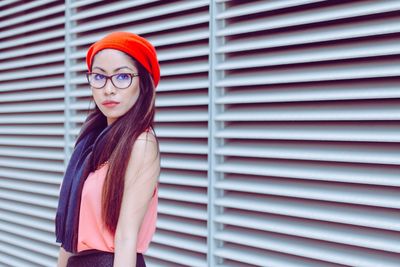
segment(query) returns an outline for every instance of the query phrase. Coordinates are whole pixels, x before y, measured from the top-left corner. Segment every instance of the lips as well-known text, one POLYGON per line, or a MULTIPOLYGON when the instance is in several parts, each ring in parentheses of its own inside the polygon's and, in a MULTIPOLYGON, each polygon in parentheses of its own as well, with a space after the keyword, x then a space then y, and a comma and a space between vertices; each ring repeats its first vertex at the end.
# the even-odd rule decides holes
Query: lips
POLYGON ((104 101, 100 104, 106 105, 119 104, 119 102, 110 100, 105 100, 107 101, 104 101))
POLYGON ((103 106, 108 108, 112 108, 118 105, 119 103, 120 102, 109 100, 105 100, 107 101, 104 101, 101 103, 103 106))

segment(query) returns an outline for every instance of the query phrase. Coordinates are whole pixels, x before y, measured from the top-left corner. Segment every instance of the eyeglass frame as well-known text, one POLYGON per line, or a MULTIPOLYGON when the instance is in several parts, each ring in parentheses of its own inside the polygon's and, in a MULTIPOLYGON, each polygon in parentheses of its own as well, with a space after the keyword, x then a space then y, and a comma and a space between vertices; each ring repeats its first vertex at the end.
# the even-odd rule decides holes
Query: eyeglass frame
POLYGON ((133 78, 133 77, 137 77, 140 75, 137 73, 117 73, 109 76, 107 75, 95 72, 87 72, 86 75, 87 80, 90 86, 96 89, 101 89, 105 87, 107 83, 108 80, 110 80, 113 86, 118 89, 126 89, 132 84, 133 78), (131 79, 129 85, 125 87, 122 88, 115 85, 112 79, 113 77, 117 75, 122 75, 120 74, 125 74, 130 76, 131 79), (98 74, 103 76, 107 79, 102 87, 94 87, 91 83, 89 77, 89 76, 93 74, 98 74))

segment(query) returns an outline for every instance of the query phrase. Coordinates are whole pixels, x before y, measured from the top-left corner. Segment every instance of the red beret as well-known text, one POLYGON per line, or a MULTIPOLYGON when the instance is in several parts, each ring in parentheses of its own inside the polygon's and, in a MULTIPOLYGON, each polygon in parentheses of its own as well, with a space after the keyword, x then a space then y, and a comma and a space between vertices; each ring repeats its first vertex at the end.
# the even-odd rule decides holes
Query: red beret
POLYGON ((96 42, 90 46, 87 52, 86 59, 87 66, 89 71, 90 71, 93 58, 98 51, 105 49, 114 49, 122 51, 131 56, 144 66, 143 67, 151 74, 154 81, 155 87, 158 85, 160 78, 160 67, 158 62, 157 57, 156 51, 152 44, 144 38, 138 35, 128 32, 113 32, 96 42))

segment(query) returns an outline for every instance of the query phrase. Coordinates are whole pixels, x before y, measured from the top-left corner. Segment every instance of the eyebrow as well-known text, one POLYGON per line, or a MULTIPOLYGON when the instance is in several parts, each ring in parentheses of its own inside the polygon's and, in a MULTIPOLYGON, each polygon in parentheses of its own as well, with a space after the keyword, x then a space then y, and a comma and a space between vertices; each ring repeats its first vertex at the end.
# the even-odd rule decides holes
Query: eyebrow
MULTIPOLYGON (((119 67, 115 69, 114 70, 113 72, 115 72, 113 73, 117 72, 117 71, 125 68, 130 70, 133 71, 132 69, 126 66, 121 66, 123 67, 119 67)), ((107 71, 101 68, 96 66, 97 67, 93 67, 93 69, 98 69, 104 72, 108 72, 107 71)))

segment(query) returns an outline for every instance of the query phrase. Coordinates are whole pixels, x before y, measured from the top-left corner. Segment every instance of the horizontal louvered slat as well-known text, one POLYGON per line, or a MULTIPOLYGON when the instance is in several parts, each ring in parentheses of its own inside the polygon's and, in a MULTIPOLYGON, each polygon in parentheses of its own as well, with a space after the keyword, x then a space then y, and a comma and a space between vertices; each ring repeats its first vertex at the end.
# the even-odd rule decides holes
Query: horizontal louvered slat
POLYGON ((296 12, 281 15, 277 15, 273 17, 266 17, 251 19, 252 18, 246 20, 241 23, 235 23, 217 31, 217 35, 230 35, 261 31, 286 27, 297 26, 307 24, 317 23, 362 16, 377 14, 385 12, 396 11, 400 9, 400 3, 396 1, 391 1, 384 4, 374 1, 363 2, 351 2, 340 5, 341 4, 318 8, 311 8, 296 12))
POLYGON ((172 124, 169 125, 165 123, 165 124, 161 125, 157 127, 157 136, 164 137, 176 137, 197 138, 207 138, 208 131, 205 127, 196 125, 191 125, 187 126, 179 124, 176 125, 172 124))
POLYGON ((33 80, 29 81, 29 83, 17 81, 17 82, 8 83, 4 83, 0 86, 0 90, 1 92, 8 91, 14 91, 24 89, 39 89, 53 87, 57 87, 62 86, 65 82, 61 79, 53 78, 49 78, 45 81, 37 80, 33 80))
POLYGON ((101 0, 83 0, 79 1, 74 1, 69 3, 69 7, 72 9, 80 7, 82 7, 96 3, 103 1, 101 0))
POLYGON ((204 194, 203 190, 195 188, 185 188, 185 190, 184 191, 179 189, 180 188, 175 188, 171 186, 164 186, 159 192, 159 197, 162 198, 171 199, 169 200, 185 201, 193 203, 205 204, 207 203, 207 199, 205 195, 204 194))
POLYGON ((191 235, 203 237, 207 237, 207 232, 206 225, 202 222, 196 221, 198 220, 191 220, 187 218, 173 218, 163 215, 160 214, 158 219, 157 222, 157 227, 164 230, 174 231, 175 232, 191 235))
MULTIPOLYGON (((53 234, 54 229, 54 225, 51 221, 36 217, 28 216, 25 214, 21 214, 15 213, 0 209, 0 213, 2 220, 8 222, 12 224, 16 224, 21 225, 25 227, 31 227, 35 229, 44 231, 53 234)), ((54 239, 51 239, 49 243, 53 244, 54 239)))
POLYGON ((9 104, 3 104, 0 108, 0 112, 5 113, 29 112, 50 111, 64 110, 65 109, 65 105, 61 102, 56 102, 58 103, 44 103, 46 104, 40 103, 32 103, 32 104, 28 106, 25 104, 14 103, 13 105, 9 104))
POLYGON ((0 126, 0 134, 11 134, 15 136, 18 135, 62 135, 64 130, 60 127, 52 127, 50 126, 43 129, 43 127, 32 127, 16 126, 10 127, 12 126, 0 126))
MULTIPOLYGON (((161 21, 155 22, 149 22, 137 25, 134 31, 138 34, 142 34, 151 31, 160 31, 171 30, 179 28, 184 27, 205 23, 209 20, 209 15, 206 13, 201 13, 195 16, 191 15, 183 15, 177 18, 169 19, 165 19, 161 21)), ((93 36, 91 35, 90 37, 80 38, 74 41, 71 41, 71 45, 75 46, 89 44, 94 42, 100 39, 103 35, 99 35, 93 36)), ((129 31, 129 28, 125 29, 119 29, 121 30, 125 30, 129 31)))
POLYGON ((203 158, 191 156, 180 156, 182 157, 176 156, 167 156, 169 157, 165 157, 165 159, 161 159, 161 166, 165 168, 168 168, 184 170, 206 171, 208 166, 206 161, 202 160, 203 158))
POLYGON ((42 183, 54 184, 59 185, 61 180, 62 180, 62 176, 60 174, 48 173, 37 171, 37 172, 30 170, 15 169, 5 168, 1 168, 0 166, 0 173, 5 177, 7 177, 18 180, 31 181, 35 182, 42 183))
MULTIPOLYGON (((157 267, 162 267, 160 266, 167 267, 181 267, 185 265, 180 265, 176 263, 167 262, 163 260, 150 257, 151 256, 147 256, 146 259, 146 265, 157 267)), ((157 252, 152 252, 155 253, 157 252)))
POLYGON ((225 70, 266 66, 275 66, 287 64, 295 64, 326 61, 330 60, 353 59, 369 57, 394 55, 399 54, 400 50, 397 45, 400 41, 397 37, 389 40, 384 40, 358 42, 347 43, 339 45, 325 45, 322 47, 299 48, 288 51, 287 50, 261 53, 253 56, 238 56, 227 62, 216 65, 216 70, 225 70))
POLYGON ((306 66, 294 67, 294 66, 276 69, 267 69, 264 71, 254 71, 250 74, 241 72, 233 75, 228 79, 223 79, 215 84, 219 87, 229 87, 255 85, 276 84, 289 83, 312 82, 331 80, 336 81, 334 80, 352 79, 394 77, 400 75, 400 71, 395 67, 399 65, 399 63, 392 59, 385 59, 383 60, 377 61, 373 64, 366 62, 357 63, 353 62, 347 64, 333 63, 328 65, 318 66, 306 66), (353 71, 357 68, 357 72, 353 71))
MULTIPOLYGON (((22 202, 24 203, 35 204, 41 206, 53 208, 55 208, 57 203, 55 203, 56 197, 53 197, 41 194, 36 194, 39 193, 40 189, 33 190, 32 189, 33 193, 27 192, 22 188, 18 188, 18 190, 11 189, 6 187, 2 188, 1 186, 0 191, 0 197, 5 199, 22 202)), ((54 196, 54 192, 58 191, 57 190, 53 190, 53 192, 52 196, 54 196)))
POLYGON ((387 166, 373 165, 362 165, 338 163, 320 162, 287 161, 270 159, 266 160, 242 159, 230 159, 216 167, 216 171, 241 174, 256 175, 275 176, 289 178, 297 178, 315 180, 335 181, 344 182, 382 185, 395 186, 399 186, 400 182, 396 179, 399 175, 400 170, 394 165, 387 166))
POLYGON ((304 5, 304 4, 321 2, 324 0, 298 0, 296 1, 287 1, 265 2, 246 3, 236 7, 232 7, 227 10, 221 10, 216 16, 217 19, 226 19, 255 14, 262 12, 271 11, 284 8, 293 7, 297 5, 304 5))
POLYGON ((50 71, 46 68, 38 69, 39 68, 32 69, 28 72, 24 71, 25 70, 11 72, 6 75, 0 75, 0 81, 5 81, 5 80, 9 81, 23 79, 30 78, 34 78, 46 75, 51 75, 60 74, 64 73, 65 69, 63 66, 59 66, 61 67, 53 67, 50 71))
POLYGON ((257 139, 265 139, 304 140, 333 141, 344 141, 363 142, 367 141, 374 142, 400 142, 400 137, 398 134, 400 131, 400 126, 393 124, 385 124, 374 122, 359 123, 354 125, 344 122, 341 123, 337 122, 330 124, 323 123, 289 122, 283 123, 275 122, 265 124, 249 123, 245 125, 234 124, 218 131, 215 137, 224 138, 257 139))
POLYGON ((11 179, 5 179, 3 178, 0 182, 0 187, 6 189, 14 190, 17 191, 21 191, 29 193, 38 194, 57 197, 59 193, 59 186, 57 185, 52 185, 35 182, 30 182, 11 179))
MULTIPOLYGON (((183 28, 178 32, 171 32, 161 33, 159 34, 160 38, 158 39, 154 39, 154 41, 150 39, 155 46, 160 46, 173 45, 192 42, 202 40, 208 39, 209 35, 207 25, 202 24, 193 29, 187 29, 183 28)), ((184 78, 186 77, 181 77, 184 78)))
MULTIPOLYGON (((117 11, 123 11, 126 9, 138 6, 145 4, 150 4, 148 3, 157 2, 154 0, 142 0, 140 1, 132 1, 118 2, 110 4, 96 8, 93 8, 87 11, 83 11, 79 13, 71 15, 69 19, 72 21, 94 17, 105 14, 117 11)), ((81 2, 76 2, 71 4, 71 7, 80 7, 82 2, 84 3, 84 1, 79 1, 81 2)), ((86 5, 90 2, 86 1, 86 5)))
MULTIPOLYGON (((172 5, 158 6, 154 8, 145 9, 141 12, 130 14, 119 14, 114 17, 118 20, 109 19, 111 20, 103 20, 96 23, 91 23, 87 25, 78 26, 71 29, 71 33, 76 33, 104 27, 109 27, 118 24, 126 23, 146 19, 182 11, 193 9, 195 8, 207 6, 209 2, 202 0, 198 1, 193 1, 183 2, 178 5, 172 5)), ((129 3, 127 7, 125 4, 120 3, 120 6, 114 5, 111 10, 106 6, 102 7, 100 12, 94 12, 91 9, 91 13, 97 15, 96 13, 100 13, 106 11, 108 13, 114 9, 118 8, 122 8, 126 9, 129 8, 129 3)), ((82 13, 71 17, 71 20, 83 19, 87 17, 87 14, 82 13)), ((131 6, 132 4, 136 5, 138 3, 131 2, 131 6)))
MULTIPOLYGON (((41 6, 47 3, 55 2, 55 0, 43 0, 39 1, 35 1, 27 3, 22 4, 8 9, 4 10, 0 12, 0 18, 24 11, 37 7, 41 6)), ((16 0, 15 2, 17 2, 16 0)))
POLYGON ((220 148, 215 151, 216 155, 231 156, 266 158, 293 159, 304 160, 330 161, 343 162, 387 164, 400 164, 400 147, 393 144, 377 144, 363 143, 351 144, 331 142, 312 142, 270 141, 261 143, 259 142, 230 142, 225 144, 224 147, 220 148))
MULTIPOLYGON (((14 68, 19 68, 38 65, 42 64, 58 62, 63 60, 64 59, 63 55, 56 54, 54 55, 49 54, 45 57, 29 58, 28 62, 26 57, 24 60, 16 60, 11 63, 1 64, 0 65, 0 70, 2 70, 14 68)), ((10 73, 6 75, 0 75, 0 79, 6 77, 8 81, 15 77, 15 79, 26 78, 32 77, 31 74, 34 77, 38 75, 38 71, 40 73, 41 70, 37 70, 35 73, 30 72, 29 75, 25 74, 26 71, 18 71, 10 73)), ((56 70, 52 70, 56 73, 63 72, 63 68, 60 68, 56 70)), ((47 72, 46 72, 46 74, 51 74, 47 72)))
POLYGON ((216 183, 216 188, 227 190, 231 190, 250 193, 261 194, 300 198, 305 199, 312 199, 324 201, 365 205, 390 208, 399 208, 399 189, 390 188, 381 188, 372 186, 334 183, 326 183, 311 181, 287 180, 269 178, 267 182, 259 179, 243 178, 236 178, 234 179, 228 179, 216 183), (368 198, 364 197, 368 194, 368 198))
POLYGON ((50 161, 42 160, 37 160, 25 159, 21 160, 17 159, 0 157, 0 166, 25 169, 36 170, 41 170, 53 172, 62 172, 63 170, 63 166, 59 163, 55 163, 50 161))
POLYGON ((13 4, 16 4, 18 0, 4 0, 0 2, 0 7, 2 7, 13 4))
MULTIPOLYGON (((40 45, 33 45, 29 47, 17 48, 10 51, 0 53, 0 59, 4 59, 33 54, 45 52, 54 50, 59 49, 63 49, 65 46, 64 42, 60 41, 56 42, 58 41, 53 42, 49 41, 51 42, 47 42, 46 46, 40 45)), ((7 44, 7 42, 4 42, 0 43, 0 47, 1 49, 11 47, 13 47, 17 41, 12 41, 7 44)), ((60 31, 59 31, 59 35, 61 36, 65 33, 60 31)), ((42 40, 38 40, 34 39, 30 41, 40 41, 42 40)), ((54 34, 49 36, 54 37, 54 34)), ((20 39, 24 41, 26 40, 24 39, 20 39)), ((22 45, 25 43, 21 43, 22 45)))
POLYGON ((27 137, 3 137, 0 142, 4 145, 26 146, 39 147, 59 147, 59 148, 63 146, 63 140, 60 138, 49 138, 45 140, 42 139, 44 138, 37 138, 31 137, 33 138, 27 137))
POLYGON ((39 30, 44 28, 48 28, 62 24, 64 24, 64 18, 54 18, 56 19, 51 19, 46 21, 33 24, 30 24, 30 25, 20 29, 15 30, 15 29, 7 31, 0 33, 0 38, 5 38, 16 35, 21 34, 25 34, 29 32, 39 30))
MULTIPOLYGON (((148 252, 146 252, 146 256, 154 257, 155 258, 164 260, 169 262, 173 262, 173 266, 185 266, 189 261, 191 265, 196 266, 202 267, 203 266, 208 266, 204 262, 207 260, 199 253, 194 253, 190 251, 176 248, 172 248, 168 246, 164 246, 156 244, 153 244, 148 250, 148 252)), ((165 266, 164 264, 161 266, 165 266)))
POLYGON ((28 14, 23 15, 25 16, 20 16, 15 18, 0 22, 0 27, 9 27, 9 26, 29 21, 35 19, 41 18, 42 17, 59 13, 65 10, 65 6, 63 5, 59 5, 61 6, 57 6, 36 12, 31 12, 28 14))
POLYGON ((176 170, 165 170, 165 172, 161 173, 160 176, 163 183, 179 185, 186 185, 202 187, 207 187, 207 178, 201 173, 195 172, 191 173, 185 172, 179 172, 176 170))
MULTIPOLYGON (((0 229, 3 231, 8 233, 12 235, 21 236, 19 237, 30 239, 37 242, 43 242, 49 249, 53 243, 53 237, 52 233, 48 233, 28 227, 24 227, 19 225, 6 222, 1 221, 0 219, 0 229)), ((52 256, 56 250, 55 248, 52 248, 52 251, 46 250, 45 253, 47 255, 52 256)), ((36 247, 36 251, 40 250, 40 247, 36 247)))
POLYGON ((355 205, 347 205, 339 203, 325 202, 301 199, 295 199, 291 200, 283 197, 265 196, 261 198, 256 196, 245 196, 239 193, 231 193, 225 197, 217 199, 216 204, 220 206, 241 209, 258 212, 262 212, 289 216, 326 221, 381 229, 388 230, 399 231, 400 228, 397 222, 400 216, 395 209, 373 209, 370 207, 355 205))
POLYGON ((198 204, 185 202, 185 203, 181 202, 177 202, 172 200, 164 199, 160 204, 159 202, 158 211, 158 212, 164 214, 168 215, 181 217, 186 218, 202 220, 207 220, 207 214, 206 209, 198 204))
POLYGON ((38 206, 33 203, 32 205, 31 203, 15 202, 10 200, 4 199, 1 200, 0 207, 1 209, 6 211, 11 212, 17 213, 16 216, 24 215, 29 216, 36 218, 45 219, 51 222, 54 218, 54 213, 53 208, 44 207, 38 206))
POLYGON ((17 258, 29 261, 31 263, 28 265, 32 266, 31 264, 38 264, 33 266, 51 266, 53 261, 52 259, 55 255, 56 250, 53 250, 52 257, 47 255, 43 255, 43 249, 50 251, 53 246, 48 245, 35 241, 14 235, 2 233, 0 236, 0 251, 2 251, 17 258), (21 251, 25 252, 21 255, 21 251))
POLYGON ((64 158, 62 154, 60 154, 60 151, 47 150, 45 149, 38 151, 36 149, 18 148, 0 148, 0 154, 1 156, 20 157, 26 157, 38 159, 46 159, 61 160, 64 158))
POLYGON ((333 242, 383 250, 391 252, 399 253, 400 245, 400 237, 398 232, 388 231, 377 231, 376 229, 360 228, 355 228, 350 225, 328 224, 324 222, 300 219, 292 218, 288 219, 284 217, 268 214, 255 214, 239 210, 234 212, 227 212, 216 217, 216 222, 243 227, 248 227, 253 229, 280 233, 284 234, 333 242))
POLYGON ((154 238, 154 242, 164 245, 169 245, 178 248, 185 248, 189 250, 201 253, 206 253, 207 251, 207 247, 203 239, 198 237, 196 238, 192 237, 193 240, 187 240, 184 235, 177 233, 168 232, 160 231, 160 233, 154 238))
POLYGON ((18 259, 10 255, 3 252, 3 248, 5 250, 9 250, 9 245, 8 243, 6 248, 0 241, 0 249, 1 247, 0 256, 0 263, 6 264, 10 266, 14 266, 18 267, 22 266, 26 266, 28 265, 33 267, 36 266, 40 266, 38 265, 33 265, 32 262, 30 262, 20 259, 18 259))
MULTIPOLYGON (((166 153, 188 154, 199 154, 204 155, 208 153, 207 144, 202 143, 194 141, 181 142, 181 141, 177 142, 171 141, 164 141, 160 146, 160 151, 166 153)), ((1 154, 1 149, 0 152, 1 154)))
MULTIPOLYGON (((64 37, 65 33, 65 29, 59 29, 61 30, 56 30, 50 31, 43 33, 38 33, 37 35, 31 36, 22 36, 18 39, 10 41, 6 41, 1 43, 0 46, 1 49, 13 47, 26 45, 32 43, 44 41, 49 40, 51 40, 55 38, 60 38, 64 37)), ((29 51, 33 49, 44 51, 53 50, 51 49, 58 48, 62 48, 66 46, 64 45, 60 47, 60 43, 53 42, 55 43, 48 45, 50 46, 41 46, 41 48, 35 46, 24 48, 20 54, 20 52, 18 48, 17 47, 16 51, 10 52, 13 54, 18 56, 22 54, 21 53, 25 54, 30 54, 27 52, 23 52, 25 51, 29 51)), ((9 55, 7 52, 4 54, 9 55)))
POLYGON ((277 105, 275 104, 257 107, 253 106, 241 106, 230 109, 216 116, 216 120, 225 121, 311 121, 347 121, 352 120, 356 121, 371 120, 396 120, 400 119, 400 111, 396 102, 392 101, 373 101, 375 102, 349 103, 304 103, 288 104, 286 103, 277 105))
POLYGON ((34 124, 34 123, 38 124, 49 123, 62 123, 66 120, 63 114, 57 115, 59 114, 29 114, 29 116, 17 115, 11 115, 3 116, 5 115, 0 115, 0 123, 7 124, 23 124, 30 123, 34 124))
POLYGON ((259 249, 254 248, 250 248, 244 245, 240 245, 231 243, 227 243, 223 248, 217 248, 215 252, 216 256, 222 257, 227 264, 217 265, 218 266, 251 266, 264 266, 267 261, 268 266, 275 267, 280 267, 284 266, 291 267, 305 266, 314 267, 343 267, 343 265, 339 265, 325 262, 306 259, 307 258, 271 251, 266 251, 259 249), (234 262, 234 265, 228 261, 229 259, 243 262, 244 260, 247 264, 241 264, 237 262, 234 262))
POLYGON ((325 26, 316 26, 313 28, 302 28, 269 36, 267 40, 266 35, 252 36, 254 35, 247 36, 242 39, 234 40, 228 44, 222 45, 215 51, 222 53, 222 52, 226 53, 236 51, 241 51, 265 48, 270 48, 295 45, 304 45, 314 43, 341 40, 355 38, 363 38, 368 37, 373 38, 378 35, 392 34, 400 32, 400 27, 397 22, 399 18, 388 18, 357 22, 353 22, 349 25, 346 23, 336 25, 336 24, 325 26))
POLYGON ((307 84, 305 85, 299 84, 294 88, 289 85, 274 85, 269 87, 267 91, 265 91, 258 89, 253 89, 250 87, 239 88, 228 95, 222 95, 215 100, 216 104, 263 103, 286 102, 315 101, 340 100, 375 99, 399 98, 399 93, 396 80, 389 80, 384 82, 378 81, 361 82, 356 80, 350 84, 342 82, 332 82, 321 84, 307 84))
POLYGON ((288 253, 303 257, 307 257, 317 259, 323 261, 353 266, 378 266, 380 265, 397 267, 399 258, 395 253, 381 252, 377 254, 372 253, 373 251, 369 249, 350 247, 327 242, 321 242, 313 240, 296 238, 272 233, 263 233, 246 231, 241 229, 234 228, 232 229, 227 229, 222 233, 217 233, 216 238, 223 241, 271 250, 283 253, 288 253), (265 242, 265 240, 269 240, 272 242, 265 242))

